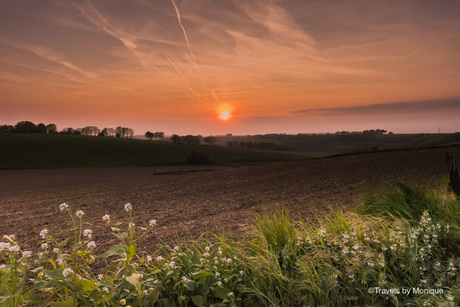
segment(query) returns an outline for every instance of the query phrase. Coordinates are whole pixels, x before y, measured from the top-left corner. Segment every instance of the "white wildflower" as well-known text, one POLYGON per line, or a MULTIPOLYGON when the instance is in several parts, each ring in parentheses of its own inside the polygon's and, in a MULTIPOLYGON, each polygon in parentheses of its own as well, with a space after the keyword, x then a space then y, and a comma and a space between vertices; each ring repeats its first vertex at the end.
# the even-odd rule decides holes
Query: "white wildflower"
POLYGON ((19 252, 20 250, 19 246, 10 246, 9 249, 10 252, 19 252))
POLYGON ((135 227, 135 223, 129 223, 128 225, 128 229, 130 229, 130 230, 134 228, 135 227))
POLYGON ((174 268, 175 264, 175 261, 171 261, 169 264, 170 269, 171 268, 174 268))
POLYGON ((244 271, 239 271, 240 276, 241 275, 244 275, 244 271))
POLYGON ((54 247, 53 252, 57 254, 58 252, 59 254, 59 248, 55 248, 54 247))
POLYGON ((208 257, 210 256, 210 254, 206 252, 206 253, 203 254, 203 256, 208 257))
POLYGON ((146 261, 149 262, 153 261, 152 260, 152 257, 149 255, 146 256, 146 261))
POLYGON ((59 206, 61 212, 62 211, 70 209, 70 207, 67 203, 63 202, 65 203, 61 203, 59 206))
POLYGON ((43 229, 40 233, 40 237, 43 239, 45 239, 47 234, 48 234, 48 229, 44 228, 46 229, 43 229))
POLYGON ((216 277, 220 277, 221 274, 218 272, 216 272, 215 275, 216 277))
POLYGON ((221 281, 217 281, 217 285, 220 286, 222 285, 222 282, 221 281))
POLYGON ((233 297, 234 295, 234 293, 233 292, 229 292, 228 295, 228 296, 233 297))
POLYGON ((103 279, 104 275, 103 274, 99 274, 98 277, 98 279, 99 281, 103 279))
POLYGON ((96 244, 95 241, 91 241, 87 243, 87 249, 96 248, 96 244))
POLYGON ((126 205, 125 203, 124 210, 128 212, 132 211, 132 205, 129 203, 127 203, 126 205))
POLYGON ((146 295, 148 294, 148 291, 147 290, 143 290, 143 294, 146 295))
POLYGON ((175 251, 179 251, 179 247, 177 246, 175 246, 174 249, 175 251))
POLYGON ((90 229, 85 229, 83 232, 83 234, 84 236, 89 238, 89 240, 92 236, 92 230, 90 229))
POLYGON ((165 257, 159 256, 155 259, 159 262, 161 261, 165 259, 163 258, 165 257))
POLYGON ((153 219, 149 221, 149 226, 151 226, 151 227, 157 224, 157 221, 154 219, 153 219))
POLYGON ((126 299, 122 299, 121 301, 120 299, 120 303, 121 305, 125 305, 126 303, 126 299))
POLYGON ((28 258, 32 256, 32 251, 23 251, 22 256, 24 258, 28 258))
POLYGON ((84 215, 84 212, 80 210, 76 212, 76 216, 80 218, 84 215))
POLYGON ((46 243, 42 243, 41 245, 41 249, 47 249, 48 248, 48 244, 46 243))
POLYGON ((63 270, 63 276, 66 277, 75 273, 74 272, 71 268, 67 268, 63 270))
POLYGON ((103 287, 102 289, 104 292, 109 293, 109 291, 108 287, 103 287))
POLYGON ((210 251, 211 248, 208 246, 206 246, 205 249, 206 251, 210 251))
POLYGON ((109 214, 105 214, 102 218, 103 221, 107 223, 110 223, 110 215, 109 214))
POLYGON ((9 249, 10 245, 10 243, 6 242, 0 242, 0 251, 4 250, 9 249))

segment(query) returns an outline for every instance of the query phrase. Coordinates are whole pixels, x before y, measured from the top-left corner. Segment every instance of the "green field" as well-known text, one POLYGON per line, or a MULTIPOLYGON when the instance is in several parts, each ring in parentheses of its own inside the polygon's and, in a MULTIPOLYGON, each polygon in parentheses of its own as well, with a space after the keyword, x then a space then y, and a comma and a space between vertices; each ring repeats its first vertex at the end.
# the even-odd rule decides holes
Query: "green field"
POLYGON ((0 169, 35 168, 99 167, 147 166, 185 164, 192 150, 206 155, 212 164, 238 166, 250 165, 295 160, 297 156, 284 153, 279 153, 233 149, 202 145, 198 146, 180 145, 171 143, 107 137, 100 137, 64 135, 16 134, 0 134, 0 169))

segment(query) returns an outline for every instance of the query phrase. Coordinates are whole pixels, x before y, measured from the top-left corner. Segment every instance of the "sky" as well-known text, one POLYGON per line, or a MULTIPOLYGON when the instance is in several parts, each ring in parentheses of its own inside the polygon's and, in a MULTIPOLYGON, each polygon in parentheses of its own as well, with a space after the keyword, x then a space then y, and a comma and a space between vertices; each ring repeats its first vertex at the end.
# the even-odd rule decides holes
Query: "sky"
POLYGON ((0 0, 0 124, 15 124, 19 121, 29 120, 35 123, 55 123, 59 129, 94 125, 100 128, 122 126, 134 128, 136 134, 143 134, 148 130, 183 135, 187 134, 216 135, 231 133, 235 135, 277 133, 311 133, 381 129, 398 133, 460 132, 460 1, 404 0, 368 1, 252 0, 0 0), (229 116, 225 119, 221 118, 224 111, 229 116))

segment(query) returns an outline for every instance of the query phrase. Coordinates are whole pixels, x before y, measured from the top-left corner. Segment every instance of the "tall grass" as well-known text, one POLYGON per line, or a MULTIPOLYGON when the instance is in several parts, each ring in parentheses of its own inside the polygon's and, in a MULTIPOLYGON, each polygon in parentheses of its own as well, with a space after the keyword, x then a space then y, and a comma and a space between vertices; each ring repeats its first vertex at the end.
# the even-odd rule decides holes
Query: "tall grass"
POLYGON ((172 246, 162 246, 151 254, 138 251, 137 240, 149 231, 155 231, 156 220, 152 220, 146 225, 135 225, 130 204, 125 205, 127 223, 112 221, 108 215, 102 219, 121 242, 100 255, 95 255, 91 232, 85 225, 83 212, 73 212, 67 204, 61 204, 61 210, 72 222, 69 239, 58 241, 46 230, 41 231, 42 243, 40 252, 22 251, 14 236, 3 236, 0 247, 1 262, 0 305, 5 306, 44 305, 59 306, 254 306, 455 306, 460 304, 460 280, 457 276, 460 265, 460 238, 458 214, 459 202, 446 188, 432 190, 407 184, 397 184, 394 189, 368 195, 355 212, 334 209, 314 222, 293 222, 284 208, 278 208, 271 214, 265 212, 256 216, 248 237, 232 240, 217 237, 209 241, 206 236, 172 246), (99 261, 107 261, 110 265, 108 269, 95 274, 91 266, 99 261))

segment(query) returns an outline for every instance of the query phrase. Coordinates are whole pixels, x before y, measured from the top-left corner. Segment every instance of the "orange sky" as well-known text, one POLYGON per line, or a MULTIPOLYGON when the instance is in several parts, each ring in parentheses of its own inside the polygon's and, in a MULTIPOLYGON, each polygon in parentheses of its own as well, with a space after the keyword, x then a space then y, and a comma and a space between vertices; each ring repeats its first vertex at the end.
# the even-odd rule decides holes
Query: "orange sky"
POLYGON ((395 132, 451 132, 460 131, 460 1, 360 1, 230 0, 224 1, 202 0, 88 0, 75 2, 60 0, 28 0, 0 1, 0 124, 14 124, 22 120, 57 124, 59 128, 93 125, 104 127, 126 126, 134 128, 136 134, 144 134, 147 130, 181 134, 236 134, 334 132, 340 130, 384 129, 395 132), (224 121, 218 115, 226 109, 231 117, 224 121))

